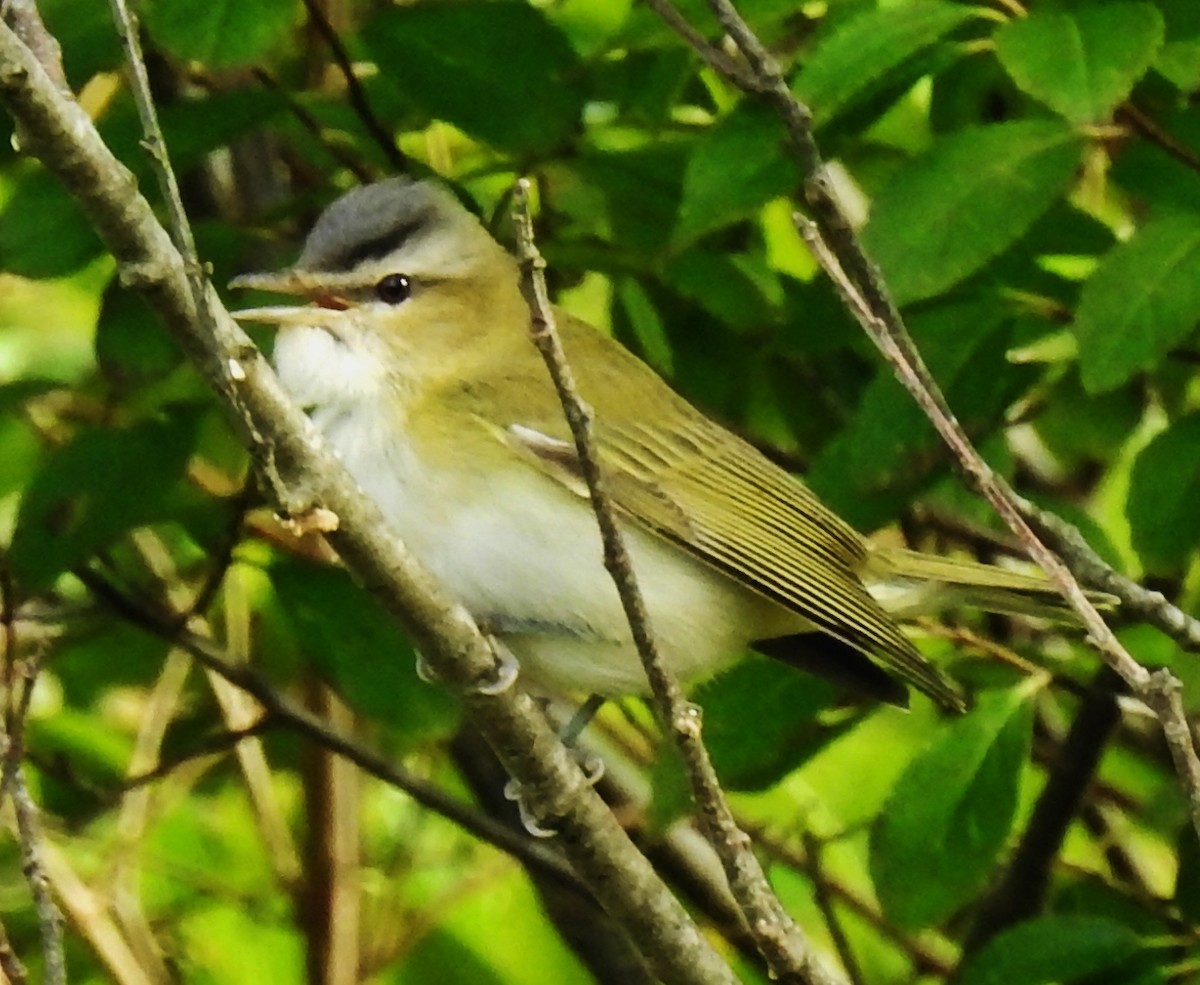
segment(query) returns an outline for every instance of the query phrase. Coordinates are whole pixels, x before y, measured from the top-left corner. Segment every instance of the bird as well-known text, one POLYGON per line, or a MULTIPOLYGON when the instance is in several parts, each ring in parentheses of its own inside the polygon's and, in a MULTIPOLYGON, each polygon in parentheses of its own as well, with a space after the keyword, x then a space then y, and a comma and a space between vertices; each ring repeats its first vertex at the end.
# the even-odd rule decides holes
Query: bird
MULTIPOLYGON (((518 262, 442 182, 396 177, 352 188, 319 215, 292 267, 239 276, 230 285, 288 296, 288 303, 241 309, 234 317, 276 327, 273 363, 282 386, 305 411, 407 547, 517 660, 521 674, 540 686, 604 696, 644 693, 648 687, 615 586, 603 565, 601 539, 560 400, 530 335, 531 315, 518 262)), ((615 509, 658 647, 669 670, 687 682, 710 676, 753 649, 875 699, 906 707, 910 687, 955 713, 968 706, 963 689, 924 656, 901 627, 901 619, 963 601, 996 611, 1049 613, 1061 607, 1049 583, 1035 575, 873 543, 826 506, 803 482, 695 407, 621 343, 578 318, 556 311, 558 332, 581 397, 593 410, 597 464, 615 509)))

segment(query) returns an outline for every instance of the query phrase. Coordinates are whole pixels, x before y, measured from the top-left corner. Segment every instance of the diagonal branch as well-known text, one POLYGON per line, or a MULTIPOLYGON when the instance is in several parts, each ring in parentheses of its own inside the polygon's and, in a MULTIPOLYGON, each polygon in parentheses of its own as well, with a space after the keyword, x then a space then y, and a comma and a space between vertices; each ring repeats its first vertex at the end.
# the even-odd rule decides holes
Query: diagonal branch
POLYGON ((603 542, 604 563, 615 584, 661 720, 670 731, 683 758, 707 837, 721 859, 730 887, 772 975, 777 980, 831 985, 838 980, 822 963, 772 891, 761 866, 751 850, 749 837, 737 826, 701 738, 700 710, 686 700, 678 681, 669 672, 658 651, 643 598, 617 522, 615 508, 605 492, 593 440, 593 412, 580 398, 559 337, 544 277, 545 262, 534 242, 528 197, 530 181, 521 178, 513 195, 519 257, 524 268, 532 315, 531 334, 548 367, 569 425, 603 542))

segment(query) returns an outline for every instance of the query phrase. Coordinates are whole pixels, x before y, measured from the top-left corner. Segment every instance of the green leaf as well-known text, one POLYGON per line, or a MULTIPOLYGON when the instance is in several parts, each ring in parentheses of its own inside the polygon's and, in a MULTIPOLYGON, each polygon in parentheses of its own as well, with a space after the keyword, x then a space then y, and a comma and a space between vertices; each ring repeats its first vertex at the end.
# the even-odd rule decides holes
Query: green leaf
POLYGON ((32 278, 60 277, 74 272, 99 255, 102 249, 99 239, 63 187, 48 171, 38 170, 27 173, 22 177, 0 213, 0 268, 6 273, 32 278))
POLYGON ((917 928, 939 922, 968 900, 986 881, 1010 831, 1017 804, 1022 769, 1029 750, 1032 714, 1028 684, 1007 691, 986 693, 971 712, 951 724, 929 749, 912 761, 898 781, 871 831, 870 868, 880 901, 889 916, 904 927, 917 928))
POLYGON ((766 285, 749 270, 743 258, 726 250, 707 250, 697 247, 671 259, 665 266, 664 279, 674 288, 723 323, 736 330, 760 330, 779 319, 779 310, 771 303, 782 304, 782 291, 777 299, 767 298, 766 293, 770 285, 766 285))
POLYGON ((894 176, 872 205, 870 220, 862 235, 866 246, 882 270, 898 302, 904 304, 934 296, 969 276, 1018 240, 1069 186, 1079 160, 1081 142, 1069 128, 1051 121, 1029 120, 966 129, 937 141, 928 153, 914 159, 894 176))
POLYGON ((1194 413, 1175 422, 1166 430, 1157 435, 1139 454, 1132 467, 1129 494, 1126 508, 1134 546, 1148 568, 1158 571, 1178 571, 1200 540, 1200 511, 1195 508, 1200 499, 1200 413, 1194 413))
POLYGON ((362 40, 379 67, 382 77, 411 103, 432 117, 445 120, 498 148, 521 153, 546 150, 565 138, 578 125, 584 97, 577 81, 579 63, 564 34, 530 5, 503 0, 467 0, 459 3, 426 3, 386 9, 361 32, 362 40))
MULTIPOLYGON (((1158 8, 1165 22, 1166 41, 1159 53, 1155 63, 1155 69, 1185 93, 1195 92, 1200 86, 1200 5, 1191 0, 1158 0, 1158 8)), ((1178 139, 1173 130, 1168 130, 1178 139)))
POLYGON ((812 111, 816 125, 823 125, 882 87, 904 64, 947 34, 977 16, 970 7, 933 0, 921 0, 915 3, 871 9, 843 24, 819 44, 793 83, 793 91, 812 111))
POLYGON ((1084 387, 1094 394, 1115 388, 1141 371, 1154 366, 1169 350, 1189 335, 1200 319, 1200 214, 1177 214, 1158 219, 1141 228, 1131 239, 1109 251, 1083 287, 1074 323, 1084 387))
POLYGON ((1074 123, 1099 122, 1108 118, 1114 108, 1128 96, 1136 82, 1147 72, 1163 42, 1164 30, 1162 15, 1149 3, 1120 2, 1084 7, 1073 13, 1034 11, 1030 16, 1012 20, 995 33, 995 43, 999 59, 1018 87, 1074 123))
POLYGON ((167 51, 179 58, 197 61, 214 68, 226 68, 249 64, 261 59, 280 46, 294 27, 298 26, 302 18, 300 5, 293 0, 257 0, 252 4, 239 0, 155 0, 145 6, 142 16, 147 32, 167 51))
POLYGON ((697 687, 692 697, 703 710, 704 739, 723 784, 732 789, 745 790, 762 789, 778 781, 855 723, 857 719, 848 715, 833 725, 817 719, 836 699, 838 691, 834 685, 766 658, 752 656, 697 687))
POLYGON ((1050 915, 1020 924, 999 934, 965 962, 958 980, 961 985, 1067 985, 1082 981, 1132 982, 1134 973, 1140 971, 1137 982, 1163 981, 1163 977, 1146 978, 1144 974, 1154 972, 1144 966, 1148 945, 1130 928, 1113 920, 1085 915, 1050 915), (1137 963, 1144 967, 1135 970, 1137 963))
POLYGON ((671 345, 663 322, 648 292, 635 277, 623 277, 616 284, 616 297, 633 336, 636 340, 642 357, 660 374, 669 378, 673 375, 673 355, 671 345))
POLYGON ((183 355, 175 341, 165 330, 141 296, 125 289, 114 281, 105 293, 95 336, 95 350, 98 363, 109 378, 121 382, 146 381, 163 377, 183 360, 183 355))
POLYGON ((798 181, 799 171, 790 156, 782 152, 783 126, 775 112, 761 103, 744 102, 712 128, 698 143, 687 164, 683 182, 683 195, 672 243, 678 249, 708 232, 744 219, 769 201, 792 190, 798 181))
POLYGON ((271 566, 270 574, 280 605, 295 626, 300 647, 352 707, 365 714, 389 723, 403 741, 417 742, 452 731, 456 720, 455 703, 443 689, 422 682, 415 672, 416 660, 412 647, 373 598, 352 581, 345 569, 282 561, 271 566))
POLYGON ((166 420, 148 420, 123 429, 92 428, 80 431, 68 444, 52 453, 31 482, 21 502, 9 557, 13 570, 28 592, 38 592, 50 586, 57 576, 110 545, 129 529, 168 518, 170 501, 192 453, 198 419, 194 414, 181 412, 166 420))

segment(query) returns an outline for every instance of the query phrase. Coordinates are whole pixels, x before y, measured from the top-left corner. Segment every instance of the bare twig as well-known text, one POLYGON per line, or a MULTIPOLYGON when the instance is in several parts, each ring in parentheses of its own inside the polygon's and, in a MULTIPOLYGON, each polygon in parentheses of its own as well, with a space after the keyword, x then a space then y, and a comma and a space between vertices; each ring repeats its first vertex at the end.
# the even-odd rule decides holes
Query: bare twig
POLYGON ((1154 625, 1187 649, 1200 652, 1200 620, 1182 611, 1159 592, 1151 590, 1118 573, 1095 552, 1074 525, 1022 498, 1018 498, 1018 503, 1024 515, 1043 538, 1050 542, 1071 568, 1088 584, 1120 598, 1122 612, 1139 617, 1154 625))
POLYGON ((806 833, 804 837, 805 849, 809 862, 809 872, 814 892, 814 901, 820 911, 848 978, 853 985, 865 985, 866 981, 837 911, 834 899, 822 860, 823 845, 815 836, 806 833))
POLYGON ((1163 128, 1152 118, 1141 110, 1132 101, 1128 101, 1118 108, 1116 115, 1118 120, 1124 120, 1139 134, 1191 170, 1200 172, 1200 153, 1185 145, 1163 128))
POLYGON ((304 0, 304 5, 311 22, 328 47, 347 87, 347 96, 352 107, 373 140, 383 153, 389 164, 395 171, 404 172, 409 170, 409 162, 396 144, 395 138, 382 123, 374 112, 354 69, 348 53, 338 34, 319 4, 313 0, 304 0))
POLYGON ((42 941, 44 970, 43 979, 45 985, 66 985, 66 964, 63 938, 62 917, 54 900, 41 856, 36 807, 26 787, 23 770, 18 766, 9 785, 16 818, 22 859, 22 870, 32 896, 42 941))
POLYGON ((13 949, 3 924, 0 924, 0 972, 6 980, 6 985, 27 985, 28 979, 26 969, 13 949))
POLYGON ((545 262, 535 244, 528 200, 530 182, 521 178, 513 196, 519 258, 523 265, 532 318, 531 335, 549 369, 567 420, 603 541, 604 564, 615 584, 660 717, 681 752, 707 836, 720 857, 734 895, 776 980, 828 984, 837 980, 817 956, 775 896, 751 847, 749 837, 739 828, 729 808, 701 738, 700 710, 688 702, 677 680, 669 673, 658 651, 643 599, 617 522, 615 510, 605 491, 592 437, 592 411, 580 398, 560 340, 544 277, 545 262))
MULTIPOLYGON (((408 794, 417 802, 452 821, 476 837, 579 888, 577 879, 555 854, 541 851, 540 846, 479 814, 424 779, 390 762, 326 725, 322 720, 284 696, 247 666, 226 655, 214 642, 192 629, 180 627, 175 617, 155 615, 89 569, 78 569, 75 575, 106 605, 120 617, 180 647, 200 663, 256 699, 265 711, 263 717, 243 728, 222 733, 193 755, 214 754, 274 725, 288 727, 326 749, 339 754, 370 775, 408 794)), ((163 773, 164 767, 128 779, 126 785, 140 785, 163 773)))

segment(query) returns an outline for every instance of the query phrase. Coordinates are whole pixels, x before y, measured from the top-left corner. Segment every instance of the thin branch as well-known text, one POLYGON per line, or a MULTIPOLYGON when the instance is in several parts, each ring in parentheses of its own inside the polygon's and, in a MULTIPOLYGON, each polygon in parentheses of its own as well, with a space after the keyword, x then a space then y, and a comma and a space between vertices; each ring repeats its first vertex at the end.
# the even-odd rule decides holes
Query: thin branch
POLYGON ((347 87, 347 97, 351 106, 372 139, 381 150, 391 167, 397 172, 407 172, 410 167, 409 161, 396 144, 395 138, 382 123, 375 113, 356 74, 348 53, 337 32, 316 0, 304 0, 304 5, 311 22, 328 47, 347 87))
POLYGON ((10 788, 17 824, 22 862, 22 871, 31 892, 43 947, 43 985, 66 985, 67 977, 62 918, 52 896, 49 882, 41 856, 36 807, 25 783, 23 770, 19 767, 14 771, 10 788))
POLYGON ((1024 515, 1043 538, 1050 542, 1071 568, 1088 584, 1120 599, 1122 612, 1134 615, 1154 625, 1188 650, 1200 651, 1200 620, 1182 611, 1159 592, 1151 590, 1118 573, 1093 550, 1076 527, 1060 517, 1018 497, 1018 503, 1024 515))
POLYGON ((519 258, 525 271, 525 287, 531 310, 531 335, 547 366, 564 411, 601 534, 604 563, 616 587, 662 723, 669 730, 683 758, 695 800, 708 838, 720 857, 732 891, 775 979, 811 983, 832 983, 838 980, 821 962, 772 891, 759 862, 751 850, 749 837, 739 828, 728 805, 701 738, 700 710, 688 702, 677 680, 668 671, 658 651, 643 598, 617 522, 615 510, 606 493, 594 445, 592 411, 579 397, 572 372, 560 342, 544 276, 545 261, 535 245, 528 198, 530 181, 521 178, 513 196, 519 258))
POLYGON ((27 971, 12 947, 6 931, 2 923, 0 923, 0 972, 6 980, 6 985, 27 985, 28 980, 27 971))
MULTIPOLYGON (((554 854, 540 850, 540 846, 483 816, 428 781, 392 763, 331 728, 305 708, 289 700, 247 666, 226 655, 214 642, 189 628, 181 628, 174 616, 158 616, 88 569, 78 569, 75 574, 97 598, 121 618, 180 647, 205 667, 256 699, 265 711, 261 718, 241 729, 226 731, 213 738, 213 743, 185 758, 212 754, 276 725, 287 727, 326 749, 339 754, 370 775, 398 789, 476 837, 579 888, 577 877, 554 854)), ((139 785, 162 773, 162 766, 126 781, 126 786, 139 785)))
POLYGON ((1126 122, 1139 134, 1191 170, 1200 172, 1200 153, 1185 145, 1164 129, 1152 118, 1142 111, 1131 101, 1127 101, 1117 111, 1117 118, 1126 122))
POLYGON ((804 837, 805 850, 809 861, 809 872, 814 892, 814 902, 820 911, 848 978, 853 985, 866 985, 866 981, 836 909, 835 901, 822 861, 822 843, 813 835, 806 833, 804 837))

